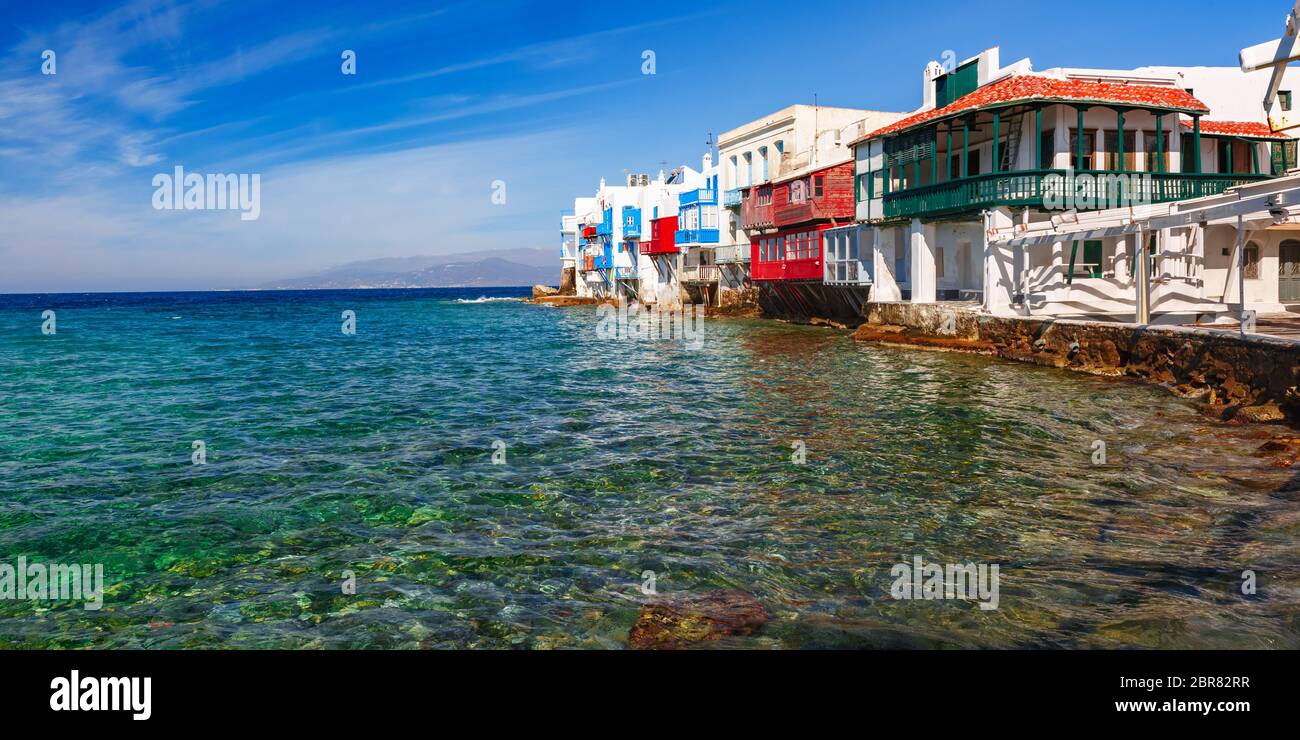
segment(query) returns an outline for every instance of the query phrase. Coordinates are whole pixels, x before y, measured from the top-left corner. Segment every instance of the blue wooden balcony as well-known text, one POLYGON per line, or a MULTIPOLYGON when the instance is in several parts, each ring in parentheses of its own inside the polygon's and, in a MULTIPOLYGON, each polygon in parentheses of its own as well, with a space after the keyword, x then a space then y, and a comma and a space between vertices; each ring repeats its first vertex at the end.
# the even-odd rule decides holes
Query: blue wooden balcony
POLYGON ((613 267, 613 254, 611 245, 606 244, 594 255, 593 265, 595 269, 609 269, 613 267))
POLYGON ((637 268, 634 264, 633 266, 617 266, 615 269, 615 279, 636 279, 638 276, 638 272, 637 268))
POLYGON ((596 234, 602 236, 608 236, 612 235, 613 219, 612 208, 606 208, 603 213, 603 218, 601 223, 597 225, 596 234))
POLYGON ((700 188, 692 190, 686 191, 679 194, 679 206, 700 205, 717 205, 716 199, 717 195, 715 190, 711 188, 700 188))
POLYGON ((734 207, 739 207, 743 199, 743 189, 739 188, 734 188, 722 192, 723 196, 722 205, 729 208, 734 207))
POLYGON ((641 209, 633 206, 625 206, 622 210, 622 233, 624 239, 639 238, 641 235, 641 209))
POLYGON ((690 244, 718 244, 720 233, 718 229, 694 229, 692 230, 677 230, 675 233, 675 243, 679 245, 690 244))

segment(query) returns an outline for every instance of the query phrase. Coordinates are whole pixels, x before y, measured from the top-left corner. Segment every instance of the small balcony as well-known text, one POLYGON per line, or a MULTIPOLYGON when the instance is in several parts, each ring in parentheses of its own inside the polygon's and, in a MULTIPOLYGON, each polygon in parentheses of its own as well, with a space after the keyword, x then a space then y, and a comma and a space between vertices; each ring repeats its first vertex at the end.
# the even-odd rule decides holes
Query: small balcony
POLYGON ((677 245, 692 244, 718 244, 720 233, 718 229, 692 229, 688 230, 676 230, 674 240, 677 245))
POLYGON ((681 271, 680 278, 681 282, 693 284, 702 284, 715 283, 719 281, 720 273, 718 266, 709 264, 710 265, 688 265, 683 267, 681 271))
POLYGON ((679 194, 679 206, 700 205, 716 205, 717 203, 715 190, 711 188, 700 188, 692 190, 686 191, 679 194))
POLYGON ((739 208, 743 200, 744 189, 740 188, 733 188, 723 192, 722 206, 729 208, 739 208))
POLYGON ((715 262, 719 264, 734 264, 747 263, 751 260, 749 244, 742 244, 742 245, 717 246, 714 251, 715 258, 715 262))
POLYGON ((581 230, 581 234, 584 239, 593 239, 597 237, 597 231, 598 227, 594 225, 584 225, 581 230))
POLYGON ((658 241, 643 241, 639 243, 639 253, 645 255, 676 254, 680 252, 679 248, 674 244, 664 244, 658 241))
POLYGON ((853 201, 841 199, 837 202, 830 202, 830 199, 810 196, 797 203, 785 203, 773 208, 772 213, 775 226, 779 228, 811 221, 836 219, 851 220, 853 215, 851 208, 853 201))
POLYGON ((742 203, 740 225, 744 230, 771 228, 775 226, 773 211, 771 189, 767 188, 766 198, 761 199, 755 191, 751 191, 749 195, 742 203))
POLYGON ((593 258, 593 265, 594 269, 609 269, 613 267, 613 256, 612 249, 608 244, 602 248, 597 249, 594 253, 593 258))
POLYGON ((639 239, 641 235, 641 209, 630 206, 625 206, 622 211, 622 232, 624 240, 633 239, 639 239))
POLYGON ((626 280, 637 279, 638 275, 637 267, 634 265, 632 266, 619 266, 615 267, 615 279, 622 279, 626 280))

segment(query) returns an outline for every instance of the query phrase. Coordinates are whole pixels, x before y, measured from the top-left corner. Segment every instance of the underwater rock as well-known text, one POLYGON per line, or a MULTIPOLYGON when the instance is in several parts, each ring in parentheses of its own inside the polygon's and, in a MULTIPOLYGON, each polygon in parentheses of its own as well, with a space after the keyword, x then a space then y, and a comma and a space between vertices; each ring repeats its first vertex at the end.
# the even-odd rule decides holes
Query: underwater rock
POLYGON ((1239 407, 1233 415, 1231 420, 1238 423, 1258 423, 1282 421, 1286 418, 1279 406, 1274 403, 1267 403, 1259 405, 1239 407))
POLYGON ((678 649, 728 636, 752 634, 769 619, 765 608, 750 594, 736 590, 722 590, 700 595, 679 596, 657 600, 643 606, 629 634, 629 646, 634 649, 678 649))

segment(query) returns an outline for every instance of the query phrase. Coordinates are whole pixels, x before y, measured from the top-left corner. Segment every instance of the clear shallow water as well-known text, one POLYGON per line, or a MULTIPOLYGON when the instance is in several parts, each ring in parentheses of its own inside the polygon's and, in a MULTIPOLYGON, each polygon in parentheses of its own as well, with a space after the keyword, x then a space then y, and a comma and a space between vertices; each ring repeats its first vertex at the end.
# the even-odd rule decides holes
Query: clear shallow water
POLYGON ((0 600, 0 645, 14 647, 621 647, 641 605, 641 571, 654 570, 660 595, 738 588, 759 598, 773 618, 757 635, 721 642, 728 647, 1300 647, 1300 503, 1278 489, 1293 475, 1252 456, 1263 431, 1221 428, 1161 389, 975 357, 861 346, 839 332, 759 321, 710 320, 702 349, 671 342, 597 341, 595 311, 467 299, 523 295, 521 291, 437 290, 0 297, 0 561, 102 562, 111 585, 98 613, 73 605, 0 600), (916 555, 934 562, 1000 563, 1000 609, 982 612, 973 602, 892 600, 890 567, 916 555), (1109 465, 1090 465, 1093 439, 1107 441, 1109 465), (58 335, 41 336, 40 313, 58 311, 58 335), (1257 572, 1259 594, 1240 595, 1241 570, 1257 572), (191 440, 206 442, 207 466, 191 465, 191 440), (339 332, 344 309, 357 311, 357 335, 339 332), (807 444, 807 465, 790 463, 793 440, 807 444), (340 592, 345 569, 356 573, 357 595, 340 592), (506 442, 507 465, 490 464, 497 439, 506 442))

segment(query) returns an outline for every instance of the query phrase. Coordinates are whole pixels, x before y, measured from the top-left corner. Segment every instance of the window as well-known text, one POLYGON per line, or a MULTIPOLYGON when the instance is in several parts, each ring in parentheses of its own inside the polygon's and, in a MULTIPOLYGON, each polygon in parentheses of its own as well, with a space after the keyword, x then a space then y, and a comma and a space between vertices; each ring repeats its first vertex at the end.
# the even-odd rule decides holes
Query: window
POLYGON ((764 145, 763 147, 759 147, 758 152, 760 171, 760 181, 766 181, 768 178, 768 149, 764 145))
POLYGON ((747 152, 743 155, 744 161, 744 168, 742 186, 748 186, 752 184, 752 154, 747 152))
POLYGON ((1083 158, 1081 163, 1078 154, 1078 129, 1071 129, 1069 136, 1070 166, 1078 171, 1095 169, 1094 162, 1095 140, 1095 133, 1085 130, 1083 136, 1083 158))
POLYGON ((1297 158, 1296 140, 1284 142, 1275 142, 1271 144, 1271 163, 1273 175, 1279 175, 1297 166, 1297 158))
MULTIPOLYGON (((1101 160, 1100 165, 1103 170, 1117 171, 1121 169, 1121 163, 1118 150, 1118 130, 1103 130, 1101 160)), ((1122 166, 1125 171, 1132 171, 1136 164, 1136 131, 1126 130, 1124 134, 1124 154, 1122 166)))
POLYGON ((1248 242, 1244 249, 1244 269, 1243 271, 1245 279, 1260 279, 1260 248, 1258 244, 1254 242, 1248 242))
POLYGON ((759 206, 766 206, 771 204, 772 200, 772 190, 771 186, 766 186, 768 187, 759 188, 756 197, 756 204, 759 206))
POLYGON ((738 156, 731 156, 729 159, 729 181, 733 187, 739 186, 739 177, 738 156))
POLYGON ((936 279, 943 279, 945 276, 944 265, 945 261, 944 256, 944 247, 936 247, 935 252, 935 272, 936 279))
POLYGON ((1162 132, 1163 142, 1163 160, 1158 160, 1158 144, 1156 134, 1152 132, 1144 132, 1144 158, 1146 171, 1169 171, 1171 136, 1169 132, 1162 132))
POLYGON ((1039 151, 1040 161, 1032 163, 1034 168, 1049 168, 1053 167, 1053 158, 1055 142, 1055 130, 1042 131, 1039 142, 1039 151))
POLYGON ((704 206, 701 210, 701 229, 718 229, 718 211, 716 206, 704 206))
POLYGON ((789 193, 788 198, 788 203, 803 203, 807 198, 807 181, 803 179, 799 179, 789 183, 788 190, 789 193))
POLYGON ((1278 99, 1283 111, 1290 111, 1292 106, 1292 93, 1288 90, 1280 90, 1278 93, 1278 99))
POLYGON ((814 197, 822 197, 824 194, 824 175, 818 175, 813 178, 814 197))

